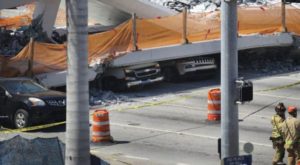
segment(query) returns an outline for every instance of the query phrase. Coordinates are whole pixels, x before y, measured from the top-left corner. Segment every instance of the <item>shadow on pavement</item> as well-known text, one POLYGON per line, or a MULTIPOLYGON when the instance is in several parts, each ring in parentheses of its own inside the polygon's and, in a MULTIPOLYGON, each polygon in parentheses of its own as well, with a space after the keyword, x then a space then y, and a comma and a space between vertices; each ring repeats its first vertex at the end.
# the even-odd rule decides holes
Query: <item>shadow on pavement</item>
POLYGON ((57 132, 65 132, 66 130, 66 124, 62 124, 60 125, 47 128, 37 129, 38 130, 28 131, 29 132, 35 133, 38 132, 48 133, 57 132))
POLYGON ((91 165, 111 165, 109 163, 96 156, 92 154, 91 154, 90 159, 91 161, 91 165))
POLYGON ((121 141, 111 140, 113 141, 104 142, 100 142, 96 143, 92 142, 90 143, 91 149, 93 148, 100 147, 111 146, 121 144, 127 144, 131 142, 129 141, 121 141))

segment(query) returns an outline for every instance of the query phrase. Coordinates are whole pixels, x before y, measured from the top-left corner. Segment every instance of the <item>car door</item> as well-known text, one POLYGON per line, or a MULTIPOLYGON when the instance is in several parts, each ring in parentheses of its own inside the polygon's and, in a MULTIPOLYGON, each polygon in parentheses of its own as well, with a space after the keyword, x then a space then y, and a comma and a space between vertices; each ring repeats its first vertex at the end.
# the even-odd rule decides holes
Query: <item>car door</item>
POLYGON ((0 110, 1 112, 1 107, 4 107, 5 100, 6 98, 6 94, 5 90, 1 87, 0 88, 0 110))
POLYGON ((6 105, 6 98, 7 100, 6 92, 1 86, 0 89, 0 121, 2 116, 3 118, 4 108, 6 107, 5 103, 6 105))
POLYGON ((0 85, 0 120, 6 120, 10 119, 10 116, 14 107, 17 105, 16 102, 13 102, 13 99, 11 95, 8 95, 7 91, 3 88, 0 85))

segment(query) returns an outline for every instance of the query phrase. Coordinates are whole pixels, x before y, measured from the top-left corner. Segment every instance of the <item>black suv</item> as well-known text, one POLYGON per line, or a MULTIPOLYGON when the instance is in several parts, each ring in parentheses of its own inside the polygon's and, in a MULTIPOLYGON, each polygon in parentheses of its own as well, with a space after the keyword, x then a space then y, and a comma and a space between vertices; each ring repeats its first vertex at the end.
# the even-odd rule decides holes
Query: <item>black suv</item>
POLYGON ((0 78, 0 122, 3 124, 7 124, 11 127, 18 128, 22 128, 27 127, 34 124, 49 121, 64 121, 66 117, 66 98, 65 93, 50 90, 38 84, 32 80, 27 78, 0 78))

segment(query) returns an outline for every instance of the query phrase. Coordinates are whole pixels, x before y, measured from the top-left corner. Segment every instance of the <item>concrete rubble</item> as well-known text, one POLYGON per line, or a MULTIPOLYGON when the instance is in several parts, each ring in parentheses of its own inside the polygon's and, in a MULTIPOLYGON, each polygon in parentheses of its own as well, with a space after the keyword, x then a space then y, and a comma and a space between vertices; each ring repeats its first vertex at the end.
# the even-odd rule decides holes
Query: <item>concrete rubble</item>
POLYGON ((6 30, 1 28, 0 31, 0 54, 6 57, 7 56, 12 56, 18 53, 28 42, 24 36, 22 36, 22 33, 18 31, 6 30))
MULTIPOLYGON (((180 12, 186 7, 190 12, 210 12, 215 11, 220 9, 221 4, 221 0, 148 0, 154 3, 158 4, 177 11, 180 12)), ((279 0, 238 0, 238 4, 242 6, 251 6, 264 5, 268 5, 277 3, 282 2, 279 0)))
POLYGON ((37 17, 36 19, 32 20, 32 24, 28 26, 24 26, 14 31, 13 30, 9 30, 4 27, 0 27, 0 55, 7 57, 11 57, 14 56, 22 50, 24 46, 26 46, 29 42, 31 37, 36 41, 46 42, 50 42, 50 40, 45 32, 43 32, 42 25, 41 27, 42 23, 41 17, 37 17))
POLYGON ((91 106, 98 105, 105 106, 118 104, 126 102, 133 102, 127 96, 119 95, 121 94, 116 94, 110 91, 102 91, 98 89, 91 89, 90 92, 90 104, 91 106))
POLYGON ((299 48, 294 48, 289 47, 285 48, 272 48, 266 49, 268 48, 262 49, 264 48, 253 50, 243 51, 239 52, 239 69, 240 71, 261 73, 264 74, 277 74, 299 70, 300 70, 300 60, 298 55, 296 54, 299 54, 299 48))

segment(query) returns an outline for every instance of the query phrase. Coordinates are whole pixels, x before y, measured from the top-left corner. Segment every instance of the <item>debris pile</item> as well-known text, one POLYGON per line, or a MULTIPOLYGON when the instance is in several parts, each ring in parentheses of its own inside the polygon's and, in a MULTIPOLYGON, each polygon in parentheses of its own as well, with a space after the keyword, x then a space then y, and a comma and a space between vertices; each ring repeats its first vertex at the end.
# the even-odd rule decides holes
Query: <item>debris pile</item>
POLYGON ((221 0, 208 1, 202 0, 204 1, 196 0, 185 1, 177 0, 168 0, 170 1, 166 1, 163 5, 171 9, 175 10, 179 12, 183 11, 184 8, 186 8, 191 12, 204 12, 215 11, 221 4, 221 0))
POLYGON ((31 36, 35 41, 50 42, 48 36, 47 38, 47 34, 43 31, 42 26, 42 17, 40 16, 33 20, 31 25, 27 26, 20 27, 20 28, 14 31, 5 29, 4 27, 0 28, 0 55, 7 57, 10 57, 15 55, 21 51, 23 47, 27 45, 29 43, 31 36))
POLYGON ((91 89, 90 92, 90 104, 91 106, 98 105, 106 106, 111 105, 118 104, 126 102, 133 102, 127 96, 123 96, 123 95, 116 94, 110 91, 102 91, 95 89, 91 89))
MULTIPOLYGON (((191 12, 209 12, 214 11, 219 9, 221 5, 221 0, 149 0, 149 1, 171 9, 179 12, 183 11, 184 8, 186 8, 191 12)), ((280 2, 282 2, 278 0, 238 0, 237 4, 242 5, 250 6, 263 5, 274 4, 280 2)))
POLYGON ((293 71, 298 70, 300 70, 300 65, 299 61, 298 56, 295 56, 295 54, 290 52, 291 48, 272 48, 270 49, 261 49, 251 50, 239 52, 239 70, 249 72, 266 73, 271 74, 275 74, 293 71))
POLYGON ((18 53, 27 43, 26 39, 22 34, 22 32, 18 31, 7 30, 3 28, 1 28, 0 31, 0 54, 5 56, 5 57, 14 55, 18 53))

